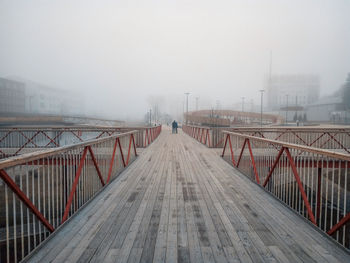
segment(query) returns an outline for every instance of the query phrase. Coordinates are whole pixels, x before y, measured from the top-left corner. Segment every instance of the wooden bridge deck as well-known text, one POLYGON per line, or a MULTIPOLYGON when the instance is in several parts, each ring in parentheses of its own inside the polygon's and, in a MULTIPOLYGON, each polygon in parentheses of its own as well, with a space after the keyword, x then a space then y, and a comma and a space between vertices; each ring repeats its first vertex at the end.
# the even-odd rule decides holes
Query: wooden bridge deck
POLYGON ((217 155, 216 151, 207 148, 180 131, 176 136, 165 128, 159 138, 141 154, 139 158, 76 216, 65 225, 28 260, 32 262, 189 262, 350 262, 349 254, 289 209, 242 175, 217 155))

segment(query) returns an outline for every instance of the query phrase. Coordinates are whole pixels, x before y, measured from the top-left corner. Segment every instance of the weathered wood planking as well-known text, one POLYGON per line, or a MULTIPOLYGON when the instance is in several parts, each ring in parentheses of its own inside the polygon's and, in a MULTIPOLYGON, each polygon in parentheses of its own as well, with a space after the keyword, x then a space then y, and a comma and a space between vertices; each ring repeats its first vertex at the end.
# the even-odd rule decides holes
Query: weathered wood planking
POLYGON ((28 260, 34 262, 191 262, 350 262, 350 255, 331 240, 323 235, 303 219, 287 208, 220 158, 215 149, 209 149, 181 132, 172 135, 170 130, 164 129, 159 138, 149 147, 143 151, 139 158, 76 216, 65 225, 28 260))

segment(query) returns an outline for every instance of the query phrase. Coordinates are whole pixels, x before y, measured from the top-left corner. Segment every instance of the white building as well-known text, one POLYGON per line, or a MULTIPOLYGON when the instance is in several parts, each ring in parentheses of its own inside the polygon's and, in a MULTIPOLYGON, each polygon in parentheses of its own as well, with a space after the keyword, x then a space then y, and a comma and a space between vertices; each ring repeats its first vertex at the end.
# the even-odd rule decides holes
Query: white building
POLYGON ((83 95, 77 92, 65 90, 54 88, 41 84, 19 78, 8 78, 3 80, 13 83, 20 83, 22 88, 22 92, 24 92, 24 105, 22 109, 16 112, 20 113, 48 115, 60 115, 73 116, 82 115, 84 112, 84 100, 83 95))
POLYGON ((16 81, 9 80, 4 78, 0 78, 0 115, 8 116, 13 113, 20 113, 24 112, 25 108, 25 87, 23 83, 16 81))
POLYGON ((267 97, 268 109, 274 111, 278 111, 282 108, 294 106, 305 106, 314 102, 319 99, 320 89, 320 84, 319 77, 315 75, 293 75, 287 74, 285 75, 272 75, 270 80, 269 78, 266 83, 267 97))
POLYGON ((306 110, 307 112, 307 117, 309 121, 326 122, 333 122, 338 123, 340 122, 345 123, 347 118, 347 113, 345 109, 342 97, 338 96, 329 96, 320 99, 317 101, 307 106, 306 110))

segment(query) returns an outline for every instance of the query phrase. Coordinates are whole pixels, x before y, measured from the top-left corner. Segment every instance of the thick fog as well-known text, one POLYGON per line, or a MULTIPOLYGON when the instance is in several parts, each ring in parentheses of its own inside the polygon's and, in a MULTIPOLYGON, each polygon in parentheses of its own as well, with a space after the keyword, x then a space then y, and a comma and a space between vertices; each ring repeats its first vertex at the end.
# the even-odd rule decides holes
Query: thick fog
POLYGON ((242 96, 259 104, 260 95, 259 90, 264 87, 264 80, 269 73, 270 57, 272 53, 272 73, 299 74, 318 74, 321 81, 321 94, 331 93, 343 84, 350 69, 350 1, 331 0, 327 1, 315 0, 280 1, 276 0, 208 1, 132 1, 42 0, 0 0, 0 77, 16 76, 63 89, 79 91, 85 100, 87 114, 98 115, 118 119, 141 119, 153 104, 158 104, 161 111, 176 115, 181 115, 185 98, 184 92, 190 92, 189 101, 190 110, 195 108, 195 98, 199 97, 199 108, 215 107, 219 103, 223 109, 241 101, 242 96))

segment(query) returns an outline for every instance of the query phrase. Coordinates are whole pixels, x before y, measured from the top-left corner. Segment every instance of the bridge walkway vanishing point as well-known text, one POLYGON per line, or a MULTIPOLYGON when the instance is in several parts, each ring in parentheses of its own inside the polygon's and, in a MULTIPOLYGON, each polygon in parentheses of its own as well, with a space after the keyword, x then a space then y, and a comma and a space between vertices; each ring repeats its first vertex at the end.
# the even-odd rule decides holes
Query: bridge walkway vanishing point
POLYGON ((142 153, 139 158, 91 202, 73 217, 32 255, 28 262, 189 262, 350 262, 350 255, 332 240, 284 205, 227 163, 212 149, 208 148, 189 137, 180 130, 178 134, 172 134, 168 129, 164 129, 159 138, 142 153))

